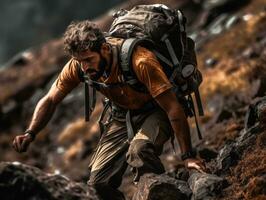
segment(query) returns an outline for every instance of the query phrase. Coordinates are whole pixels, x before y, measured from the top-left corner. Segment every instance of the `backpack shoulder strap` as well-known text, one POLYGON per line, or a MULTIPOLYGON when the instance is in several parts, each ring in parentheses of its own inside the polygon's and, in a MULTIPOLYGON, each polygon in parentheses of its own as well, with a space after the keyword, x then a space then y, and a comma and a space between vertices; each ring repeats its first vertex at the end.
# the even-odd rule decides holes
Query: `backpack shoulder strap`
POLYGON ((132 68, 132 57, 134 49, 137 45, 141 44, 145 46, 152 46, 152 41, 151 41, 147 39, 133 38, 129 38, 124 41, 120 47, 120 51, 119 55, 120 61, 120 65, 125 82, 131 86, 134 89, 140 92, 145 92, 146 94, 147 90, 146 87, 138 80, 136 75, 132 68))
POLYGON ((142 39, 132 38, 128 38, 130 39, 126 39, 122 44, 120 48, 120 63, 121 69, 123 73, 126 82, 130 84, 130 85, 135 83, 137 82, 135 74, 133 72, 131 65, 132 64, 131 60, 133 52, 133 51, 136 46, 141 40, 142 39))
POLYGON ((96 103, 96 88, 94 87, 90 88, 88 76, 83 72, 80 65, 78 67, 77 74, 80 81, 84 83, 84 93, 85 111, 85 121, 89 121, 90 119, 91 114, 93 111, 95 107, 96 103), (91 92, 89 91, 92 90, 91 92))

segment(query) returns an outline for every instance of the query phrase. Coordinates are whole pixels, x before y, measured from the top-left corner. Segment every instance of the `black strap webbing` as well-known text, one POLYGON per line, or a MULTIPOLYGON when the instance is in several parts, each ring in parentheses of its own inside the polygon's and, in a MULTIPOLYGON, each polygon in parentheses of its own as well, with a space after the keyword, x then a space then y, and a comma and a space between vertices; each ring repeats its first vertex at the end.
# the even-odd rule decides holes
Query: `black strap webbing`
POLYGON ((90 81, 89 77, 85 74, 84 74, 85 96, 85 121, 89 121, 90 119, 91 114, 93 111, 95 107, 96 103, 96 90, 93 86, 91 89, 92 82, 91 84, 90 81))
POLYGON ((89 98, 90 89, 89 85, 87 81, 84 81, 85 89, 84 94, 85 92, 85 100, 84 98, 85 102, 85 121, 89 121, 90 117, 90 96, 89 98))
POLYGON ((200 95, 199 88, 196 88, 194 91, 196 101, 198 109, 199 116, 204 116, 204 112, 201 99, 200 95))
POLYGON ((188 99, 191 105, 192 110, 194 115, 196 126, 198 134, 198 137, 201 141, 202 137, 202 136, 199 126, 196 113, 195 110, 193 99, 191 95, 192 94, 188 95, 188 99))

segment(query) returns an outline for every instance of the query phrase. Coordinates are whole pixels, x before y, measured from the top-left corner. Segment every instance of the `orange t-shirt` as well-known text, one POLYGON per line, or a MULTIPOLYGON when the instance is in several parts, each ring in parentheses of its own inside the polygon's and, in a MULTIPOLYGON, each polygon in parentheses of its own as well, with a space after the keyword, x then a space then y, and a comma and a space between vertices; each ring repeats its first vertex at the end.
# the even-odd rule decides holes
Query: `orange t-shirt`
MULTIPOLYGON (((153 53, 147 49, 141 46, 137 46, 134 51, 132 57, 132 66, 135 73, 139 81, 145 85, 149 92, 150 93, 142 93, 135 90, 129 85, 122 85, 116 86, 112 88, 100 88, 100 92, 116 104, 124 108, 129 109, 139 109, 146 103, 160 94, 173 87, 163 71, 162 67, 157 59, 153 53)), ((80 82, 78 75, 79 62, 75 59, 71 59, 64 67, 58 77, 56 81, 56 85, 59 90, 65 94, 69 93, 72 89, 76 87, 80 82)), ((118 58, 117 46, 118 39, 109 39, 108 43, 112 44, 113 59, 113 63, 111 67, 111 72, 107 78, 102 77, 97 81, 107 84, 123 82, 121 69, 119 67, 117 58, 118 58)))

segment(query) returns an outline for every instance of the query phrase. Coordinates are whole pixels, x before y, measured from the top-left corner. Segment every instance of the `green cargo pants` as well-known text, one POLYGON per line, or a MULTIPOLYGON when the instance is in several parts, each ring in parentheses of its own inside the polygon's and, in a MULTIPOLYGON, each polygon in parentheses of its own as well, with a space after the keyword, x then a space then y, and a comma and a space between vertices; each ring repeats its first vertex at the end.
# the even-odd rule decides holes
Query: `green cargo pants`
POLYGON ((114 115, 106 126, 90 164, 91 172, 90 178, 87 184, 94 186, 100 197, 104 200, 110 199, 115 200, 125 199, 122 193, 117 189, 120 185, 122 181, 122 177, 128 165, 132 168, 132 170, 135 175, 134 181, 138 181, 141 176, 146 173, 153 173, 160 174, 165 171, 163 166, 158 156, 162 153, 164 143, 174 134, 167 116, 165 112, 158 107, 148 112, 143 113, 132 116, 131 120, 134 131, 136 133, 133 139, 129 143, 128 138, 125 117, 123 119, 120 114, 120 119, 114 115))

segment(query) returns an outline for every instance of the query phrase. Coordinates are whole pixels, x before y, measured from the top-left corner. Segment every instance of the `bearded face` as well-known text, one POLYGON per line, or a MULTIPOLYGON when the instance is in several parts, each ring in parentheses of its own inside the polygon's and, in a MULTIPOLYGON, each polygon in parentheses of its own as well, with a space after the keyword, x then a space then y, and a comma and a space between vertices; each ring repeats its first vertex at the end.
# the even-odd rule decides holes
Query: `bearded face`
POLYGON ((88 50, 84 52, 82 52, 74 56, 74 58, 80 62, 82 70, 88 75, 91 80, 97 81, 103 74, 107 66, 107 61, 100 53, 88 50))

